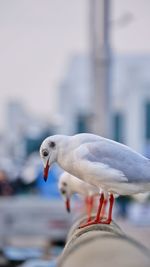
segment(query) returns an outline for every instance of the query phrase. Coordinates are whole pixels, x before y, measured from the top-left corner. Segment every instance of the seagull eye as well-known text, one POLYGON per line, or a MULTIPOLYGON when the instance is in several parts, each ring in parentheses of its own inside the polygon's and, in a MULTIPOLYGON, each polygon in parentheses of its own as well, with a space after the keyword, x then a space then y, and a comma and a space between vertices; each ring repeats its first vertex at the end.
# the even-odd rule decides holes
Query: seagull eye
POLYGON ((66 193, 66 191, 62 189, 61 192, 64 196, 66 193))
POLYGON ((67 184, 66 182, 65 182, 63 182, 63 186, 65 186, 66 188, 67 184))
POLYGON ((49 153, 48 152, 47 150, 44 150, 42 153, 44 157, 47 157, 49 153))

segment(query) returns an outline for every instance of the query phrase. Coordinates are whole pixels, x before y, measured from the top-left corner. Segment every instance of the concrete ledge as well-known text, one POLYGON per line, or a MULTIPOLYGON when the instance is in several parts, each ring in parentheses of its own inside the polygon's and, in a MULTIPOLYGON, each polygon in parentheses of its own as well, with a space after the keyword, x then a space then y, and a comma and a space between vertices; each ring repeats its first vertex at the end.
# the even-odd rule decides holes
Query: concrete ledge
POLYGON ((102 224, 96 225, 92 225, 82 229, 78 229, 79 224, 83 222, 87 218, 83 217, 76 222, 75 222, 68 235, 67 242, 62 254, 59 259, 58 263, 58 267, 92 267, 100 267, 98 266, 107 267, 114 267, 118 266, 125 267, 150 267, 150 251, 140 243, 126 235, 114 221, 109 225, 102 224))

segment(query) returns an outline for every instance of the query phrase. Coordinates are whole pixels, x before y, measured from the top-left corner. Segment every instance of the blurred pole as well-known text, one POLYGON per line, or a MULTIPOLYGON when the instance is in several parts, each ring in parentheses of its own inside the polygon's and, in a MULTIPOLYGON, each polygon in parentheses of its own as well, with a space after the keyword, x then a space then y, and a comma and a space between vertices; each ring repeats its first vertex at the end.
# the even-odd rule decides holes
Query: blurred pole
POLYGON ((90 0, 90 31, 92 54, 91 52, 92 74, 92 104, 92 110, 94 115, 93 119, 92 128, 92 132, 106 137, 110 137, 111 133, 110 104, 109 76, 110 59, 109 36, 109 18, 110 4, 110 0, 90 0))

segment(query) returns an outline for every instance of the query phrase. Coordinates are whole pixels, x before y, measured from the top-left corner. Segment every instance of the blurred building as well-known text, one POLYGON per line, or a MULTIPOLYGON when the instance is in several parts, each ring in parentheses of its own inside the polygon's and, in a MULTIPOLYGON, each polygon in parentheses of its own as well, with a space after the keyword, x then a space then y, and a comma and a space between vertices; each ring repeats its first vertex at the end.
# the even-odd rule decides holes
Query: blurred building
POLYGON ((150 67, 150 55, 121 55, 119 56, 114 56, 112 67, 112 97, 113 111, 114 133, 114 139, 121 142, 125 143, 136 150, 150 157, 150 77, 149 73, 150 67))
POLYGON ((91 97, 91 82, 90 67, 91 69, 89 57, 85 55, 80 54, 72 57, 69 63, 67 71, 65 76, 59 88, 58 107, 59 113, 62 119, 62 123, 60 128, 60 132, 64 134, 72 134, 78 132, 83 132, 88 131, 90 116, 91 118, 91 108, 92 104, 91 97))
MULTIPOLYGON (((150 157, 150 81, 149 71, 150 65, 150 56, 134 55, 114 55, 111 66, 111 79, 110 83, 111 87, 112 115, 112 138, 118 141, 126 144, 143 154, 150 157)), ((62 118, 62 124, 60 130, 61 133, 70 134, 87 131, 89 130, 90 119, 92 115, 92 108, 94 104, 92 100, 91 72, 90 74, 91 68, 90 61, 88 57, 81 55, 73 57, 70 63, 65 77, 59 89, 59 112, 62 118)))
POLYGON ((50 126, 50 122, 49 124, 48 121, 38 118, 32 114, 30 114, 30 111, 25 109, 24 105, 19 101, 11 101, 7 103, 6 114, 6 129, 7 135, 6 133, 7 138, 5 140, 7 148, 7 153, 8 153, 10 157, 18 159, 24 159, 27 155, 36 150, 37 150, 37 145, 39 148, 40 143, 39 141, 39 144, 35 144, 40 138, 40 141, 43 134, 45 131, 47 135, 48 134, 50 126))
POLYGON ((1 148, 0 155, 0 170, 6 171, 9 178, 13 179, 19 176, 21 172, 23 166, 28 156, 34 152, 38 152, 40 145, 44 138, 53 133, 54 125, 47 120, 39 118, 29 112, 20 101, 9 101, 6 107, 6 117, 5 122, 6 126, 5 131, 1 134, 0 139, 1 148))

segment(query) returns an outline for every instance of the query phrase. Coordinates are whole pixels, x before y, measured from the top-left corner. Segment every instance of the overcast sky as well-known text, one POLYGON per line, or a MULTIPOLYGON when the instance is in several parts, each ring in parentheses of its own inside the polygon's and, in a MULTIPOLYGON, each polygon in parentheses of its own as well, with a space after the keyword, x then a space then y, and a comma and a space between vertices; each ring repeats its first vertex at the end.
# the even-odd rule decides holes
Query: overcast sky
MULTIPOLYGON (((20 99, 25 105, 29 111, 33 112, 38 116, 44 115, 48 117, 55 109, 55 97, 56 89, 64 75, 71 56, 77 53, 87 53, 89 47, 88 0, 1 0, 0 3, 0 129, 4 127, 5 110, 5 106, 8 101, 12 99, 20 99)), ((149 14, 150 8, 150 0, 112 0, 111 37, 113 50, 118 53, 141 53, 150 52, 150 18, 149 14)))
POLYGON ((112 18, 111 29, 112 46, 114 51, 118 53, 150 53, 150 0, 110 0, 112 8, 111 13, 112 18))
POLYGON ((85 53, 88 47, 87 22, 87 9, 86 0, 1 0, 0 3, 0 118, 0 129, 4 123, 5 105, 9 99, 19 99, 23 101, 28 108, 38 116, 43 114, 48 116, 55 108, 55 89, 59 84, 65 73, 70 56, 76 53, 85 53))

